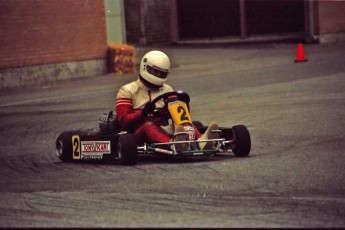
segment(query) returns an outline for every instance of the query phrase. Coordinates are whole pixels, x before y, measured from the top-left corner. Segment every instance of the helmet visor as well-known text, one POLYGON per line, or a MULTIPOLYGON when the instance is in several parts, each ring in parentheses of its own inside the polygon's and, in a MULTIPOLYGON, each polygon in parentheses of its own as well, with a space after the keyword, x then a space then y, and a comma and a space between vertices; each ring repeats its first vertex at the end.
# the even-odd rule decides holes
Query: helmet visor
POLYGON ((153 75, 159 78, 165 79, 165 77, 166 79, 169 73, 169 71, 156 68, 155 66, 151 66, 147 65, 146 67, 147 71, 148 72, 153 75))

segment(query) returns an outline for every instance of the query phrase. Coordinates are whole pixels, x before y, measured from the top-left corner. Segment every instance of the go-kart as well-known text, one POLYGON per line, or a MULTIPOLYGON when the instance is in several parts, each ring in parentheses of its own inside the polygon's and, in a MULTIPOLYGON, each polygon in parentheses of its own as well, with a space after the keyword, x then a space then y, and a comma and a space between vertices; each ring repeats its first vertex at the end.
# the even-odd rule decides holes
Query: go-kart
POLYGON ((189 105, 190 99, 187 93, 179 91, 175 91, 166 93, 155 98, 151 103, 155 104, 163 99, 164 107, 151 113, 155 116, 159 116, 168 124, 185 126, 186 132, 180 132, 173 134, 172 142, 164 143, 146 143, 142 146, 137 146, 135 138, 133 134, 122 130, 116 115, 112 112, 102 114, 99 119, 99 129, 83 129, 63 132, 58 137, 56 141, 56 152, 59 159, 65 162, 87 160, 97 160, 116 161, 124 165, 135 165, 137 162, 138 154, 165 155, 184 157, 193 156, 209 156, 232 151, 235 156, 240 157, 244 157, 249 155, 251 148, 251 139, 248 129, 243 125, 236 125, 231 128, 219 127, 219 130, 210 130, 217 133, 218 138, 214 139, 198 140, 191 138, 193 136, 188 127, 193 125, 198 129, 201 134, 205 133, 208 127, 204 125, 199 121, 192 121, 189 112, 189 105), (188 149, 184 151, 177 151, 174 147, 179 144, 187 144, 188 149), (199 147, 201 142, 211 142, 211 148, 203 149, 199 147), (173 141, 180 135, 188 137, 183 141, 173 141))

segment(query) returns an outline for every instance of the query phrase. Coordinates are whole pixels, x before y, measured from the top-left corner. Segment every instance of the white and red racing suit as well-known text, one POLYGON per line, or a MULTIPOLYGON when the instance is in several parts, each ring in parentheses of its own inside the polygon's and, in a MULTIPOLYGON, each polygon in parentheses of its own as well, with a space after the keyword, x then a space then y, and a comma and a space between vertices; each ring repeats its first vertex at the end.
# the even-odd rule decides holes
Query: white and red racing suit
MULTIPOLYGON (((166 84, 154 91, 145 85, 139 79, 137 80, 125 85, 120 88, 117 94, 115 109, 122 129, 133 133, 137 141, 137 145, 142 145, 146 142, 151 143, 160 143, 169 142, 173 133, 164 131, 163 127, 161 127, 163 123, 163 119, 155 116, 148 116, 146 117, 142 116, 142 110, 148 102, 150 102, 162 94, 173 91, 172 87, 166 84)), ((156 108, 161 110, 164 106, 163 100, 162 100, 156 103, 156 108)), ((196 129, 196 136, 202 136, 196 129)))
MULTIPOLYGON (((141 145, 146 142, 152 143, 157 142, 161 143, 165 142, 169 142, 171 138, 165 133, 161 130, 160 125, 162 121, 159 117, 149 116, 146 117, 142 116, 142 110, 148 102, 152 101, 153 99, 162 94, 173 91, 171 87, 165 84, 157 90, 152 90, 142 83, 140 79, 139 79, 123 86, 118 90, 115 108, 118 118, 120 124, 122 128, 127 131, 131 132, 135 135, 138 145, 141 145)), ((157 102, 156 107, 161 109, 164 105, 163 102, 157 102)))

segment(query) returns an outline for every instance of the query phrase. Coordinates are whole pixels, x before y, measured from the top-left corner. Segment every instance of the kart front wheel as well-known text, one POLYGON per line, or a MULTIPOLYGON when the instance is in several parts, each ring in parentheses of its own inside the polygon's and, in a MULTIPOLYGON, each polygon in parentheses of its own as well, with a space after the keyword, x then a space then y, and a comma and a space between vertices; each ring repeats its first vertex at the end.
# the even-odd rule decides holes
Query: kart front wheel
POLYGON ((204 126, 202 122, 198 121, 194 121, 192 122, 195 127, 198 128, 203 128, 204 126))
POLYGON ((117 147, 118 158, 121 164, 124 165, 135 165, 137 162, 137 155, 138 157, 137 151, 137 147, 136 143, 135 138, 132 134, 123 134, 125 135, 120 135, 118 141, 118 149, 117 147))
POLYGON ((245 125, 237 125, 232 127, 232 135, 233 143, 231 144, 231 148, 235 156, 239 157, 243 157, 247 156, 250 152, 251 148, 251 140, 249 132, 245 125))

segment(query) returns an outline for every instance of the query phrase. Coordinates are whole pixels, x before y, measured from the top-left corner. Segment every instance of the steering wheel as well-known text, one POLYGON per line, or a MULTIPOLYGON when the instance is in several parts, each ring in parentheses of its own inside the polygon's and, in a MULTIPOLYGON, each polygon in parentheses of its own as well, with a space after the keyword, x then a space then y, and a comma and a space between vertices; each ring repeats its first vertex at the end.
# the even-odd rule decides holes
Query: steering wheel
POLYGON ((159 101, 163 99, 164 100, 164 104, 163 111, 157 111, 153 113, 155 116, 166 117, 168 120, 170 117, 170 113, 166 111, 168 111, 168 105, 169 97, 173 96, 177 96, 178 100, 185 102, 187 105, 189 111, 189 106, 190 98, 188 94, 182 91, 171 91, 173 92, 168 92, 161 95, 160 95, 150 102, 153 104, 155 104, 159 101))
POLYGON ((163 108, 167 109, 168 103, 168 98, 171 96, 177 96, 178 100, 180 100, 186 103, 189 110, 189 106, 190 98, 188 94, 182 91, 171 91, 173 92, 168 92, 161 95, 157 97, 153 100, 152 99, 151 103, 155 104, 159 101, 163 99, 164 101, 165 107, 163 108))

